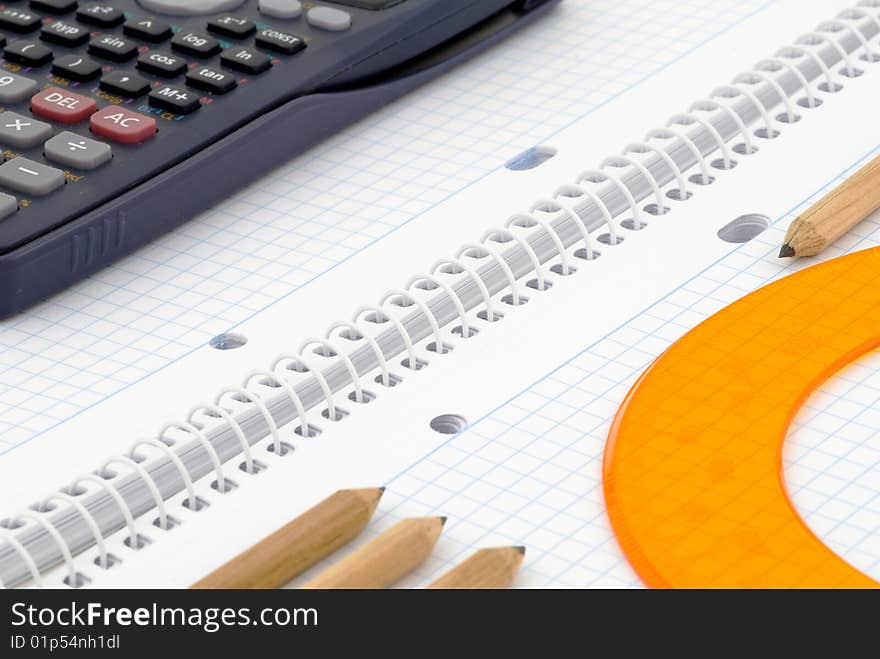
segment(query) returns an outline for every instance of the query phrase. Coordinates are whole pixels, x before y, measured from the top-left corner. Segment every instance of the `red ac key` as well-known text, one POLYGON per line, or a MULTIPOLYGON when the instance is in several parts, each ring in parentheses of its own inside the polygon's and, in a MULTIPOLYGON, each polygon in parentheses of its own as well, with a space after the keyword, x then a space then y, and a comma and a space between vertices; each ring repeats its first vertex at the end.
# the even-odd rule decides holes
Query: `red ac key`
POLYGON ((149 117, 132 112, 119 106, 108 106, 91 115, 91 131, 95 134, 125 144, 135 144, 143 142, 155 136, 157 129, 155 120, 149 117))
POLYGON ((76 123, 89 117, 98 108, 95 100, 85 96, 73 93, 58 87, 49 87, 31 98, 31 109, 35 114, 61 123, 70 124, 76 123))

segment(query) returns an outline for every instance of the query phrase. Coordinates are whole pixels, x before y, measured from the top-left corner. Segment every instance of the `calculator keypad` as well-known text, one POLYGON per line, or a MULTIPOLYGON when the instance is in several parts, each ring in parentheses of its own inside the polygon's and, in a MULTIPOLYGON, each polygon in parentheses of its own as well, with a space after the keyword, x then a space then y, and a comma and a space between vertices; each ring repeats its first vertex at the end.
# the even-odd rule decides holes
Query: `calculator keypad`
MULTIPOLYGON (((304 4, 298 0, 108 0, 100 3, 81 0, 7 0, 0 10, 0 137, 0 223, 4 226, 21 216, 23 238, 33 225, 55 226, 65 218, 58 208, 73 217, 118 195, 216 140, 236 126, 223 124, 228 107, 238 126, 273 108, 267 101, 308 90, 331 76, 339 55, 334 42, 356 25, 350 12, 332 6, 333 0, 304 4), (325 72, 311 79, 309 52, 326 43, 325 72), (261 106, 250 105, 249 95, 254 87, 260 88, 261 106), (90 197, 80 192, 91 182, 90 197), (51 222, 44 220, 47 203, 51 222), (144 153, 150 166, 140 164, 144 153)), ((11 246, 5 240, 0 246, 0 255, 11 246)))

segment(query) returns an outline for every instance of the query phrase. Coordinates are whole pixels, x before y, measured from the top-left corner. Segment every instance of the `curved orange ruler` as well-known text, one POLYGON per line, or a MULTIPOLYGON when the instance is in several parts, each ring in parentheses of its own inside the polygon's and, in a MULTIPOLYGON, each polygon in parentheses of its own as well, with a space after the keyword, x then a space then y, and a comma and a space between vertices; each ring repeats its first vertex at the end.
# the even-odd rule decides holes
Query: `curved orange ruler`
POLYGON ((786 277, 741 299, 699 325, 666 351, 642 376, 629 393, 612 426, 604 460, 604 490, 612 525, 627 557, 642 579, 652 587, 877 587, 877 583, 832 552, 805 525, 790 502, 782 478, 782 448, 789 425, 804 401, 830 376, 880 344, 880 250, 876 248, 839 258, 786 277))

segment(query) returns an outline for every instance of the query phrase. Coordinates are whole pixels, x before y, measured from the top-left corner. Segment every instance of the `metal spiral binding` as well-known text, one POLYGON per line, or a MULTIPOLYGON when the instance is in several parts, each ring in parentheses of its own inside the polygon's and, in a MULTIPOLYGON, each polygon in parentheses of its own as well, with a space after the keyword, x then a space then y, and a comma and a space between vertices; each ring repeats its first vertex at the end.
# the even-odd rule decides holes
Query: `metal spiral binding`
POLYGON ((0 521, 0 581, 8 588, 28 582, 41 587, 46 570, 64 565, 63 583, 73 588, 89 584, 91 577, 77 568, 75 556, 96 546, 94 569, 107 570, 149 546, 155 533, 138 531, 138 518, 155 509, 152 525, 161 536, 214 502, 198 496, 198 482, 207 476, 213 497, 231 495, 237 486, 224 465, 242 455, 239 469, 248 480, 295 454, 293 439, 284 439, 287 426, 297 441, 307 441, 321 432, 323 423, 339 423, 349 414, 337 402, 338 393, 351 389, 345 400, 364 405, 376 397, 367 387, 367 375, 379 371, 373 382, 389 388, 404 380, 398 365, 405 371, 424 368, 430 360, 421 350, 439 357, 454 349, 454 337, 465 341, 479 331, 478 320, 493 324, 504 318, 503 305, 518 307, 529 302, 519 282, 538 293, 550 289, 554 276, 573 276, 576 261, 588 262, 601 256, 595 242, 614 248, 624 241, 626 231, 642 230, 649 225, 643 213, 655 218, 670 211, 665 199, 684 202, 697 193, 691 188, 714 183, 713 170, 726 171, 738 165, 733 154, 748 156, 758 151, 757 139, 775 139, 782 133, 777 124, 799 121, 798 106, 811 110, 822 106, 820 93, 835 94, 845 87, 839 77, 856 78, 865 72, 855 64, 880 61, 880 0, 867 0, 822 25, 714 92, 625 149, 533 205, 529 212, 511 216, 503 227, 486 230, 479 243, 465 243, 454 257, 438 260, 427 274, 413 276, 404 288, 387 291, 378 306, 361 306, 349 321, 334 322, 323 337, 304 340, 297 352, 278 356, 270 369, 250 372, 241 385, 223 390, 212 403, 192 407, 185 421, 165 423, 155 438, 136 441, 127 453, 109 459, 93 474, 85 474, 22 514, 0 521), (119 556, 110 553, 107 538, 118 530, 125 533, 119 556), (313 425, 311 412, 320 407, 320 420, 313 425), (124 467, 128 473, 114 473, 109 467, 124 467))

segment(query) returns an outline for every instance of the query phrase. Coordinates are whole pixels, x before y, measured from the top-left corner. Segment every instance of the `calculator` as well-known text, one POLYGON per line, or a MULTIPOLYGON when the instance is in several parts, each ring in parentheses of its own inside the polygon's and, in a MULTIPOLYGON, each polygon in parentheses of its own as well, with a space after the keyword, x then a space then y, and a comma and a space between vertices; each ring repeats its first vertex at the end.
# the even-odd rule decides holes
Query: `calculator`
POLYGON ((102 2, 61 0, 0 0, 0 149, 0 318, 9 316, 57 292, 177 226, 308 147, 485 48, 544 13, 556 0, 188 0, 117 0, 102 2))

